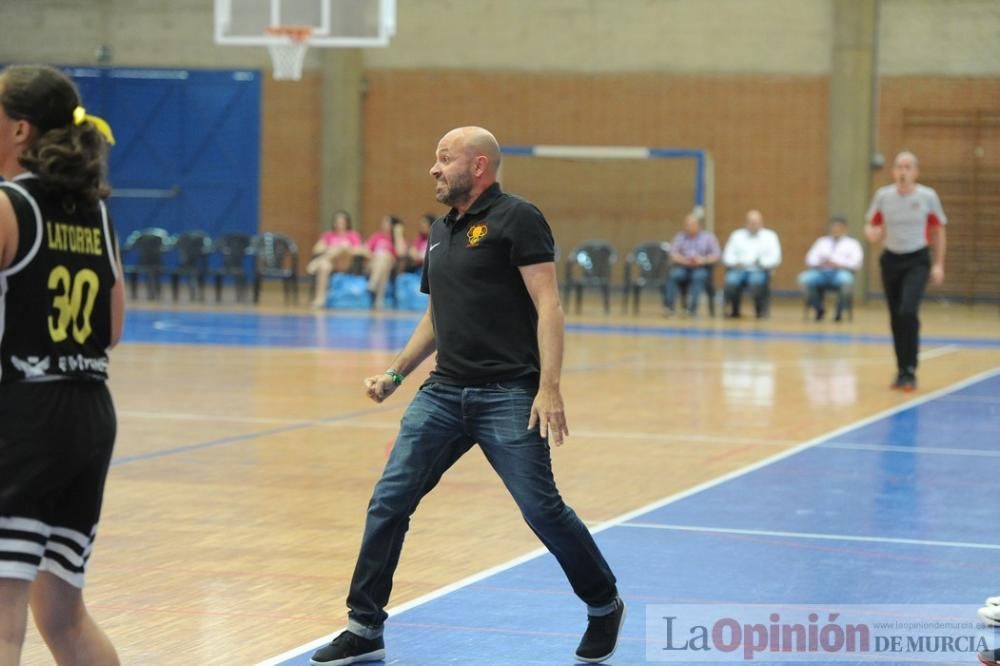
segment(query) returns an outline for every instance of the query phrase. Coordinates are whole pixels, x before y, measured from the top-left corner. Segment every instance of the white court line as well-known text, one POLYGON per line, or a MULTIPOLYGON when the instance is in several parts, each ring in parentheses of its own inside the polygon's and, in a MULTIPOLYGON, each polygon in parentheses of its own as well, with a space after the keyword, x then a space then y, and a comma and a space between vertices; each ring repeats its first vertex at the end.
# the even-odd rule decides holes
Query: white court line
POLYGON ((918 358, 921 360, 927 360, 935 358, 959 351, 961 348, 957 345, 942 345, 944 346, 928 349, 930 350, 923 351, 918 354, 918 358))
MULTIPOLYGON (((610 528, 621 525, 639 516, 773 464, 832 438, 932 400, 943 395, 954 392, 973 384, 1000 374, 1000 369, 991 369, 946 387, 885 410, 807 441, 795 447, 739 469, 621 515, 600 524, 590 531, 595 534, 610 528)), ((465 578, 387 610, 390 617, 429 602, 531 560, 548 552, 544 547, 540 547, 517 558, 465 578)), ((307 651, 324 645, 344 629, 342 629, 258 663, 257 666, 273 666, 307 651)))
POLYGON ((970 542, 960 542, 865 536, 805 532, 792 532, 748 529, 708 527, 685 525, 630 522, 620 525, 619 527, 707 533, 713 533, 809 539, 824 540, 881 543, 977 549, 1000 550, 1000 544, 993 544, 970 542))
POLYGON ((892 452, 916 454, 948 455, 982 457, 1000 457, 1000 451, 981 449, 951 448, 939 447, 913 447, 886 445, 874 445, 843 443, 822 444, 819 448, 826 449, 837 449, 882 452, 892 452))

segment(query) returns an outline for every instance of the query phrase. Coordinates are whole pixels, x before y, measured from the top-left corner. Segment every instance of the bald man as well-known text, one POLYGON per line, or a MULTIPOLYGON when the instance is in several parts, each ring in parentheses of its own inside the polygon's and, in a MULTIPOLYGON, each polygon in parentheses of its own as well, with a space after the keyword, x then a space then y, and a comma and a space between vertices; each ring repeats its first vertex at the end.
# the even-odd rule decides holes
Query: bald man
POLYGON ((890 385, 892 389, 910 392, 916 389, 916 375, 919 347, 919 306, 929 280, 935 286, 943 284, 946 247, 945 226, 947 222, 939 197, 934 190, 918 183, 919 165, 917 158, 913 153, 904 150, 895 157, 893 169, 894 183, 876 191, 866 216, 865 234, 871 243, 885 243, 879 262, 886 301, 888 306, 897 366, 896 377, 890 385))
POLYGON ((412 512, 450 466, 477 443, 515 500, 526 522, 557 559, 577 596, 588 606, 588 626, 575 655, 580 662, 599 663, 613 655, 625 613, 615 578, 585 525, 562 499, 553 479, 549 443, 559 446, 569 434, 560 389, 563 342, 563 314, 557 290, 553 236, 543 214, 527 200, 502 192, 496 177, 502 154, 494 135, 479 127, 463 127, 450 131, 439 141, 430 174, 435 180, 436 200, 451 207, 448 213, 431 224, 421 289, 430 296, 428 308, 406 345, 386 372, 365 379, 368 397, 382 403, 422 361, 436 351, 436 365, 405 412, 395 444, 371 498, 361 548, 347 600, 348 629, 312 656, 312 665, 342 665, 385 658, 383 628, 393 577, 412 512))
POLYGON ((742 290, 749 288, 753 297, 756 317, 760 319, 767 315, 767 295, 771 273, 781 262, 781 248, 779 238, 773 230, 764 228, 764 218, 759 210, 749 210, 745 218, 745 227, 732 232, 724 248, 722 259, 726 269, 724 293, 726 301, 730 307, 727 317, 740 318, 740 305, 742 290))

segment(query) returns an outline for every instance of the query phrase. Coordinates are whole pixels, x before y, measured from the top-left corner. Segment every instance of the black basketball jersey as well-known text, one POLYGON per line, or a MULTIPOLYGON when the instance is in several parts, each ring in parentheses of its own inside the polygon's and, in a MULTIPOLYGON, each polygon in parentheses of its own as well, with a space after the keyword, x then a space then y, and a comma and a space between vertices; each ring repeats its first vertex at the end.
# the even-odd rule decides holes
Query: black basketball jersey
POLYGON ((19 239, 17 251, 11 265, 0 273, 0 383, 65 379, 102 380, 107 378, 108 352, 111 342, 111 289, 117 278, 116 237, 104 202, 93 205, 68 202, 47 192, 33 174, 23 174, 0 184, 11 201, 16 215, 19 239))

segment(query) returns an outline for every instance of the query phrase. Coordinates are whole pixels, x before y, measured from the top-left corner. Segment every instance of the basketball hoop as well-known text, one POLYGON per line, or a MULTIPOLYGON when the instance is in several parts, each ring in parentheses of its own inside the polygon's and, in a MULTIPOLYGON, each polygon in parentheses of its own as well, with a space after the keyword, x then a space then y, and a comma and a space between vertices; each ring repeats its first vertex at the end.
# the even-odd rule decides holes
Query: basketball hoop
POLYGON ((273 68, 273 79, 278 80, 300 80, 305 56, 313 30, 311 26, 297 25, 270 26, 266 30, 267 34, 278 39, 268 43, 267 46, 271 56, 273 68))

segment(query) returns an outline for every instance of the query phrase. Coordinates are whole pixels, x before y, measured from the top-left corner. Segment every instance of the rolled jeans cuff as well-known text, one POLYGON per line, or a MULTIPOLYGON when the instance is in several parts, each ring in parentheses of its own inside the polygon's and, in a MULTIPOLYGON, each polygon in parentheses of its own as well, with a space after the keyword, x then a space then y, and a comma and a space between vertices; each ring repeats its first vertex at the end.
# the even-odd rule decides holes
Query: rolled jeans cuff
POLYGON ((617 607, 618 600, 617 597, 607 604, 600 606, 588 606, 588 616, 593 617, 598 617, 608 615, 615 611, 617 607))
POLYGON ((349 619, 347 629, 348 631, 365 639, 370 640, 376 639, 382 636, 384 628, 382 626, 372 627, 364 625, 352 619, 349 619))

